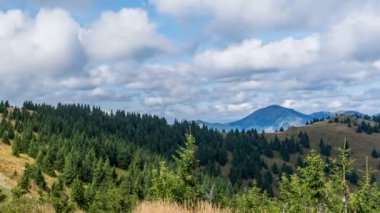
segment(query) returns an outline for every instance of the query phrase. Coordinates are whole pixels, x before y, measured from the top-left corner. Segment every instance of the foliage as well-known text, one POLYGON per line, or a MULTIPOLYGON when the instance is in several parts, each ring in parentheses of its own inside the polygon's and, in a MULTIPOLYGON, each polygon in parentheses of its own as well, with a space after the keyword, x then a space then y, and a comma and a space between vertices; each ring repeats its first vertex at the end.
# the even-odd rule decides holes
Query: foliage
POLYGON ((256 187, 255 182, 253 187, 249 189, 247 189, 238 194, 236 200, 235 209, 239 212, 247 213, 254 212, 280 212, 281 208, 278 201, 269 197, 266 193, 262 193, 260 189, 256 187))
POLYGON ((46 201, 37 200, 25 197, 14 197, 14 198, 7 200, 4 202, 0 202, 0 212, 3 213, 11 213, 30 212, 54 212, 53 208, 50 204, 45 202, 46 201))
POLYGON ((152 183, 151 192, 153 197, 167 200, 180 202, 189 201, 194 201, 198 196, 197 185, 199 181, 198 174, 198 161, 195 157, 195 138, 190 134, 186 134, 186 138, 185 147, 180 147, 177 153, 178 156, 174 156, 175 164, 176 168, 175 171, 170 171, 167 167, 165 162, 160 162, 159 170, 153 168, 152 175, 152 183))
POLYGON ((354 211, 361 212, 379 212, 380 210, 380 194, 378 190, 377 191, 377 187, 376 183, 371 184, 370 178, 370 174, 371 172, 368 165, 368 156, 366 159, 366 169, 364 179, 366 180, 359 185, 361 185, 360 190, 352 195, 352 198, 351 207, 354 211))
POLYGON ((23 108, 14 108, 9 114, 5 102, 0 102, 0 111, 5 117, 0 124, 0 134, 4 141, 12 144, 13 155, 26 154, 36 159, 35 165, 27 165, 18 187, 12 190, 14 200, 24 199, 34 180, 42 193, 41 200, 49 201, 56 212, 73 212, 77 207, 89 212, 129 212, 141 201, 149 199, 156 200, 167 200, 180 203, 196 203, 206 202, 241 212, 363 212, 378 211, 379 197, 375 180, 367 170, 364 183, 360 181, 357 192, 350 192, 346 181, 358 180, 358 176, 352 168, 347 142, 340 151, 340 159, 330 159, 331 147, 321 140, 320 150, 326 162, 312 150, 306 158, 303 151, 310 148, 310 139, 306 132, 300 132, 297 137, 287 137, 280 139, 276 136, 271 140, 255 130, 221 132, 199 125, 195 122, 177 121, 170 125, 161 117, 121 111, 105 113, 95 106, 72 104, 59 104, 55 107, 26 101, 23 108), (57 178, 51 188, 47 187, 43 173, 57 178), (263 160, 264 155, 270 158, 280 156, 284 159, 268 165, 263 160), (272 189, 278 184, 280 196, 276 198, 270 197, 278 191, 272 189), (291 163, 297 154, 297 170, 291 163), (219 175, 227 168, 231 169, 226 176, 219 175), (253 187, 245 184, 254 180, 253 187), (191 128, 191 134, 185 134, 191 128))

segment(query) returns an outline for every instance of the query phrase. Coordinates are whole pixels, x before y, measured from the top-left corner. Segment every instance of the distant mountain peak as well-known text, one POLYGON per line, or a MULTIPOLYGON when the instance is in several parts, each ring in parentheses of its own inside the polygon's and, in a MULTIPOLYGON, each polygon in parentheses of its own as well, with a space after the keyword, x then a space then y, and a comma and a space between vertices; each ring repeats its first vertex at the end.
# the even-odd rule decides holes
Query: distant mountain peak
POLYGON ((309 114, 305 114, 290 108, 285 107, 280 105, 275 104, 265 107, 261 108, 255 111, 243 118, 232 122, 226 123, 210 123, 203 121, 198 121, 199 124, 204 124, 210 127, 221 130, 242 129, 256 129, 259 131, 265 130, 266 131, 273 131, 280 130, 280 128, 286 129, 292 126, 304 126, 308 122, 312 121, 316 119, 320 119, 333 118, 338 114, 357 115, 362 116, 366 114, 356 111, 340 111, 336 113, 325 111, 316 112, 309 114))
POLYGON ((350 110, 341 110, 343 111, 338 111, 337 114, 341 114, 355 116, 362 116, 367 115, 363 113, 358 111, 350 110))
POLYGON ((255 111, 249 115, 239 120, 232 122, 228 123, 228 125, 234 127, 242 129, 249 129, 254 128, 260 130, 278 130, 282 127, 287 128, 291 126, 297 126, 304 125, 309 119, 308 115, 306 115, 295 110, 278 105, 271 105, 264 108, 259 109, 255 111))
POLYGON ((266 107, 265 107, 261 109, 274 108, 287 108, 280 105, 274 104, 272 105, 270 105, 266 107))

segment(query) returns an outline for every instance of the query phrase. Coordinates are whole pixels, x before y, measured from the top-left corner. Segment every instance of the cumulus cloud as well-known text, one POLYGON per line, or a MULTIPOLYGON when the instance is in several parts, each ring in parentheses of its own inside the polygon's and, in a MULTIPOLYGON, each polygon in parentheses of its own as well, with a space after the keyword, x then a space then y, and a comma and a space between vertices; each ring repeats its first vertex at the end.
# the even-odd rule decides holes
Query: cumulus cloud
MULTIPOLYGON (((106 97, 105 93, 101 94, 102 87, 106 85, 117 86, 128 81, 128 74, 132 69, 125 60, 131 61, 154 54, 155 52, 168 50, 171 45, 156 29, 155 24, 150 21, 145 10, 125 8, 117 12, 104 11, 99 19, 94 20, 92 24, 82 26, 71 16, 70 12, 63 9, 56 8, 54 9, 40 9, 35 16, 30 16, 28 12, 19 10, 0 11, 0 74, 7 77, 0 80, 0 95, 4 97, 15 97, 32 98, 53 90, 77 90, 87 90, 87 97, 106 97)), ((117 94, 111 89, 107 89, 107 94, 117 94)), ((123 97, 119 93, 116 97, 123 97)))
MULTIPOLYGON (((212 0, 151 0, 159 13, 141 8, 124 8, 119 10, 94 12, 96 18, 84 21, 74 12, 62 9, 10 10, 0 12, 0 75, 0 96, 14 100, 14 97, 44 101, 75 101, 97 103, 112 102, 111 106, 122 108, 128 105, 132 111, 149 112, 174 118, 203 119, 216 121, 239 118, 255 109, 272 104, 279 104, 308 112, 352 107, 365 110, 376 110, 375 107, 365 107, 359 104, 361 95, 368 100, 375 99, 378 90, 372 90, 380 79, 380 28, 379 3, 371 1, 297 1, 275 0, 262 1, 254 0, 222 0, 217 2, 212 0), (195 42, 198 48, 177 50, 173 46, 181 48, 195 42), (186 30, 175 24, 174 18, 185 22, 186 30), (357 88, 370 91, 362 94, 357 88), (161 19, 160 13, 170 14, 161 19)), ((57 1, 32 0, 34 5, 61 6, 69 9, 75 2, 70 0, 65 3, 57 1)), ((91 3, 85 0, 82 5, 90 7, 91 3)), ((372 106, 380 106, 376 101, 371 101, 372 106)))
POLYGON ((158 106, 164 104, 164 98, 162 97, 146 97, 144 100, 144 104, 149 107, 153 107, 158 106))
POLYGON ((54 79, 70 75, 81 70, 85 63, 85 55, 78 39, 79 24, 75 21, 67 11, 60 9, 41 9, 34 18, 19 10, 11 10, 3 12, 0 11, 0 73, 2 81, 0 85, 0 94, 2 97, 15 99, 15 97, 24 98, 34 98, 54 88, 54 79))
POLYGON ((156 30, 155 24, 150 21, 146 12, 140 9, 135 9, 125 8, 117 12, 107 11, 102 13, 101 17, 88 28, 81 33, 81 40, 85 48, 87 53, 92 59, 99 60, 111 60, 127 58, 142 57, 156 52, 157 51, 165 51, 170 49, 170 43, 161 35, 156 30))
POLYGON ((217 105, 216 104, 215 109, 220 112, 223 113, 240 112, 238 113, 244 112, 248 112, 252 110, 253 108, 252 104, 250 103, 241 103, 239 104, 235 104, 217 105))
POLYGON ((196 14, 200 15, 205 14, 212 17, 212 26, 221 29, 226 32, 232 33, 236 31, 226 29, 225 25, 230 29, 238 28, 242 31, 248 31, 254 29, 297 28, 311 28, 323 26, 334 18, 331 14, 339 14, 356 1, 345 1, 341 0, 337 1, 324 0, 318 1, 298 1, 276 0, 268 0, 264 1, 256 0, 222 0, 218 1, 210 0, 151 0, 151 3, 162 13, 168 14, 179 18, 188 17, 192 17, 196 14))
POLYGON ((241 43, 232 45, 222 50, 207 50, 195 56, 195 64, 203 69, 213 70, 217 70, 219 74, 223 74, 223 70, 227 74, 235 74, 240 70, 254 70, 277 69, 295 68, 315 61, 318 57, 318 53, 320 45, 319 37, 315 35, 300 39, 295 39, 290 37, 279 41, 275 41, 265 44, 262 41, 254 39, 246 40, 241 43))
POLYGON ((101 88, 95 88, 95 89, 91 91, 91 96, 97 97, 104 98, 108 96, 109 96, 108 92, 101 88))
POLYGON ((41 9, 33 20, 29 17, 19 10, 13 10, 5 12, 0 12, 0 74, 9 73, 16 74, 28 74, 28 72, 35 71, 45 75, 63 74, 66 72, 81 69, 83 56, 77 35, 79 26, 69 13, 60 9, 41 9))
POLYGON ((380 43, 378 42, 380 37, 380 16, 378 11, 373 11, 368 11, 354 12, 348 15, 338 22, 332 25, 326 34, 324 40, 324 48, 329 57, 347 60, 361 60, 365 61, 377 57, 380 53, 380 43))
POLYGON ((338 100, 336 100, 332 101, 332 102, 328 104, 328 107, 334 110, 338 110, 342 108, 343 107, 343 103, 342 102, 338 100))
POLYGON ((376 60, 378 61, 373 62, 373 66, 379 70, 380 70, 380 60, 376 60))

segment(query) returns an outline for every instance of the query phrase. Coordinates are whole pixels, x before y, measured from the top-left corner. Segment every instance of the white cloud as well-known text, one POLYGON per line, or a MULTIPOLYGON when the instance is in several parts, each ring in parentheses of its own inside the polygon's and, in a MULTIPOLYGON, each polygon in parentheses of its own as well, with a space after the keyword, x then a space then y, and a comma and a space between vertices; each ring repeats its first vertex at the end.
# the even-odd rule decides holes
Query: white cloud
POLYGON ((318 54, 320 45, 319 37, 315 35, 298 40, 290 37, 279 41, 274 41, 267 44, 264 44, 259 40, 254 39, 246 40, 241 43, 231 45, 225 49, 221 50, 208 50, 196 55, 194 61, 197 66, 209 70, 216 70, 217 74, 234 74, 242 70, 286 69, 297 67, 314 62, 318 58, 318 54))
POLYGON ((26 12, 19 10, 0 11, 0 75, 2 76, 0 82, 0 96, 11 99, 33 99, 57 87, 55 80, 62 77, 75 74, 76 72, 81 71, 86 61, 83 51, 78 38, 79 25, 71 16, 67 11, 60 9, 42 9, 33 17, 29 16, 26 12))
POLYGON ((299 105, 300 104, 296 101, 291 99, 287 99, 283 101, 282 106, 289 108, 297 108, 299 105))
POLYGON ((0 12, 0 34, 1 38, 8 37, 15 34, 17 30, 23 29, 25 25, 28 21, 26 15, 25 17, 21 10, 11 10, 4 12, 0 12))
POLYGON ((92 24, 81 27, 68 11, 58 8, 54 9, 40 9, 35 16, 29 16, 27 11, 16 10, 0 11, 0 74, 8 78, 0 78, 0 97, 18 97, 22 99, 33 99, 37 96, 45 97, 47 92, 55 91, 56 95, 68 94, 72 91, 85 99, 91 97, 105 99, 108 94, 110 99, 116 99, 129 98, 129 91, 122 94, 118 91, 123 84, 134 81, 129 78, 134 69, 139 69, 140 64, 130 66, 130 61, 151 55, 158 51, 165 51, 171 48, 170 42, 157 32, 155 24, 149 20, 147 13, 141 9, 122 9, 118 12, 104 11, 100 18, 94 20, 92 24), (115 88, 105 90, 106 86, 115 88))
POLYGON ((23 74, 31 74, 35 72, 45 75, 50 75, 63 74, 66 72, 74 71, 81 68, 83 56, 81 50, 78 39, 77 34, 79 26, 69 13, 60 9, 43 9, 38 12, 34 20, 18 10, 8 11, 4 13, 0 12, 0 74, 12 73, 13 76, 23 74))
POLYGON ((340 21, 332 25, 326 34, 324 40, 324 48, 329 57, 347 60, 357 59, 360 60, 367 60, 376 57, 380 54, 380 16, 377 11, 373 11, 352 12, 340 21))
POLYGON ((91 91, 91 96, 98 97, 105 97, 109 94, 103 89, 98 87, 91 91))
POLYGON ((343 103, 341 101, 335 100, 333 101, 329 104, 328 105, 329 108, 334 110, 338 110, 342 108, 343 107, 343 103))
POLYGON ((89 72, 89 76, 95 84, 99 85, 104 84, 114 84, 120 80, 122 76, 118 76, 116 72, 110 69, 113 69, 108 65, 100 65, 100 66, 90 70, 89 72))
POLYGON ((161 13, 169 14, 175 17, 183 18, 184 17, 194 17, 194 15, 204 14, 213 18, 212 23, 215 27, 222 28, 226 31, 235 32, 227 29, 236 28, 236 27, 244 31, 252 29, 262 28, 260 29, 288 28, 292 27, 296 28, 321 26, 327 23, 333 18, 332 13, 337 14, 346 8, 351 6, 352 1, 343 0, 335 1, 328 0, 312 1, 298 1, 276 0, 221 0, 217 1, 211 0, 150 0, 161 13))
MULTIPOLYGON (((168 16, 155 18, 160 15, 155 13, 151 16, 151 10, 125 8, 118 11, 94 11, 99 18, 83 21, 83 17, 74 12, 61 9, 42 9, 36 13, 19 10, 0 11, 0 74, 5 77, 0 78, 0 96, 12 99, 17 98, 44 101, 77 101, 97 104, 109 101, 128 101, 130 111, 151 112, 178 118, 222 120, 233 120, 258 108, 273 104, 280 104, 303 111, 339 110, 343 107, 361 108, 359 98, 347 98, 347 93, 362 95, 354 87, 362 90, 375 88, 380 78, 380 24, 379 7, 372 7, 375 3, 337 0, 305 1, 270 0, 266 1, 252 0, 152 0, 160 12, 179 17, 184 25, 173 24, 168 16), (171 54, 172 44, 190 48, 171 54), (224 33, 233 33, 231 38, 224 33)), ((371 95, 364 96, 369 109, 374 110, 380 105, 375 96, 377 90, 371 90, 371 95)), ((67 5, 58 1, 32 0, 43 5, 63 5, 67 9, 76 4, 73 0, 67 5)), ((113 103, 109 107, 124 108, 126 104, 117 105, 113 103)), ((93 4, 86 0, 84 7, 93 4)))
POLYGON ((153 107, 157 106, 165 104, 164 103, 164 98, 162 97, 146 97, 144 100, 144 104, 149 107, 153 107))
POLYGON ((156 30, 155 24, 150 21, 146 12, 141 9, 130 9, 125 8, 117 12, 110 12, 112 11, 103 12, 99 20, 95 21, 92 25, 81 33, 81 39, 88 55, 95 60, 115 60, 125 58, 129 58, 142 57, 146 55, 150 55, 156 51, 167 51, 170 47, 170 43, 160 34, 156 30))
POLYGON ((380 60, 376 60, 378 61, 373 62, 373 66, 379 70, 380 70, 380 60))
POLYGON ((252 104, 250 103, 242 103, 238 104, 230 104, 222 105, 224 104, 216 105, 215 108, 216 110, 222 113, 231 112, 231 113, 236 112, 247 112, 252 110, 253 108, 252 104))

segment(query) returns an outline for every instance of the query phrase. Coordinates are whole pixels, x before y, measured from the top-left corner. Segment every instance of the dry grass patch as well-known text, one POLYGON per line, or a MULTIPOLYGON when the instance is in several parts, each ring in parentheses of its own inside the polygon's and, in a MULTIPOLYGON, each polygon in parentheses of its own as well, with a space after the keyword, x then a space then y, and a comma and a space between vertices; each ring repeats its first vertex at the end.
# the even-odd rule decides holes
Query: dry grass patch
POLYGON ((50 204, 44 203, 35 199, 33 199, 26 197, 22 197, 24 198, 12 199, 8 200, 4 203, 0 203, 0 212, 3 213, 32 213, 54 213, 55 211, 53 207, 50 204))
POLYGON ((158 213, 231 213, 231 211, 227 209, 221 209, 204 202, 198 203, 196 206, 192 207, 187 207, 187 208, 182 205, 176 203, 172 203, 163 201, 144 201, 137 206, 133 212, 136 213, 153 213, 151 212, 158 213))
MULTIPOLYGON (((18 157, 12 155, 12 150, 11 146, 2 143, 0 138, 0 186, 5 194, 9 195, 12 188, 16 187, 20 180, 25 170, 25 163, 32 164, 36 163, 34 159, 25 154, 22 154, 18 157)), ((44 173, 44 177, 48 187, 51 187, 55 180, 56 179, 45 174, 44 173)), ((30 196, 34 197, 39 197, 38 192, 38 187, 32 184, 30 196)))
POLYGON ((0 186, 6 190, 8 191, 12 188, 16 186, 21 177, 24 172, 25 168, 25 163, 33 164, 35 160, 31 158, 26 155, 22 154, 18 157, 13 156, 12 153, 11 146, 3 144, 1 140, 0 141, 0 186))
MULTIPOLYGON (((282 141, 286 137, 291 137, 298 138, 299 131, 305 131, 309 136, 311 148, 315 150, 319 153, 319 146, 320 138, 323 138, 325 144, 332 145, 333 148, 331 154, 331 158, 338 158, 339 153, 334 149, 338 147, 342 147, 344 139, 347 138, 351 149, 350 158, 355 159, 354 164, 355 169, 365 170, 365 157, 369 155, 369 164, 376 172, 374 174, 379 182, 380 180, 380 172, 379 174, 380 159, 375 159, 370 157, 372 149, 380 150, 380 133, 375 133, 370 135, 365 133, 356 133, 356 125, 350 128, 346 124, 338 123, 329 123, 327 120, 302 127, 293 127, 284 132, 266 134, 269 139, 273 139, 276 134, 282 141)), ((304 154, 308 154, 309 150, 304 148, 304 154)), ((359 173, 359 177, 365 174, 359 173)))

